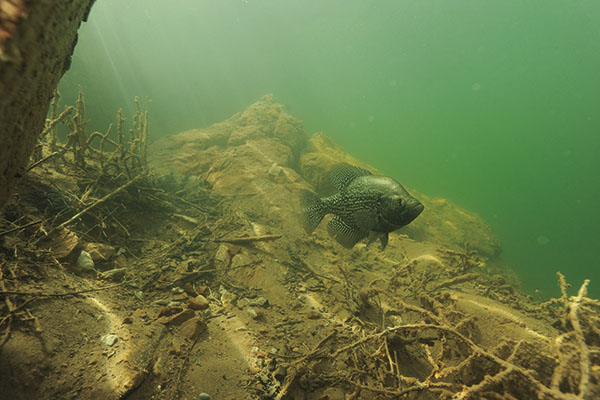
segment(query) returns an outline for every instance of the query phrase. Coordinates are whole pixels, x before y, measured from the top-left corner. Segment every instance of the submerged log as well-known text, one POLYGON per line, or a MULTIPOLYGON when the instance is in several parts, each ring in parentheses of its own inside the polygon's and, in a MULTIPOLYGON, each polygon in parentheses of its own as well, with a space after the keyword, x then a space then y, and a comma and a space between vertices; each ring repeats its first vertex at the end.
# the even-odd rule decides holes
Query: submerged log
POLYGON ((82 21, 86 20, 94 0, 0 0, 0 210, 4 205, 19 178, 25 173, 37 137, 43 128, 50 101, 60 79, 70 66, 72 54, 77 41, 77 33, 82 21))

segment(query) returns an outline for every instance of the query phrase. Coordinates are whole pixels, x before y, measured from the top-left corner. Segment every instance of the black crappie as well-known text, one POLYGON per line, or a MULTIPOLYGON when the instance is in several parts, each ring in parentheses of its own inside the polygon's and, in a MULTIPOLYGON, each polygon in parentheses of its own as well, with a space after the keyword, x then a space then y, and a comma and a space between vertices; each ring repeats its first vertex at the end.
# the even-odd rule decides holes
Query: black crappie
POLYGON ((369 171, 343 163, 334 166, 323 179, 326 189, 326 194, 322 197, 311 191, 302 189, 300 196, 302 215, 302 224, 307 233, 312 233, 326 214, 334 214, 327 227, 330 235, 346 248, 351 248, 359 241, 370 235, 369 243, 379 238, 383 249, 387 246, 388 234, 410 223, 423 211, 424 207, 420 202, 409 194, 400 183, 389 177, 372 175, 369 171))

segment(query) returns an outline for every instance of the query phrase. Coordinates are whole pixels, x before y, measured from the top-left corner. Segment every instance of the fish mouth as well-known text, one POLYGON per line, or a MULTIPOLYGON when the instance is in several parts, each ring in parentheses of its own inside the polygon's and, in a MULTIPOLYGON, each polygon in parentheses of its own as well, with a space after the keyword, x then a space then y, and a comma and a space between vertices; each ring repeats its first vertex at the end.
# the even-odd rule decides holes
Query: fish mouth
POLYGON ((415 217, 421 214, 424 209, 424 205, 422 203, 418 202, 417 203, 414 207, 415 217))
POLYGON ((412 206, 410 215, 411 217, 411 221, 415 219, 422 213, 424 209, 424 205, 422 203, 418 202, 412 206))

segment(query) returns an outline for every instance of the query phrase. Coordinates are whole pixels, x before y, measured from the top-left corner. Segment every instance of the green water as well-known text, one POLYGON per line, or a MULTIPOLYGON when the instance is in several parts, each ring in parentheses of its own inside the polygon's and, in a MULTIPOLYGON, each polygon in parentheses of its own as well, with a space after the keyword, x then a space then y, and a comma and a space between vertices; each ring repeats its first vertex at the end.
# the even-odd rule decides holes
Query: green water
POLYGON ((264 0, 198 1, 98 0, 82 30, 71 68, 61 83, 64 102, 73 103, 76 83, 82 83, 94 129, 105 130, 117 107, 131 108, 134 95, 151 97, 151 134, 157 137, 218 122, 241 110, 268 92, 304 123, 307 132, 323 131, 353 154, 411 187, 432 196, 446 197, 489 221, 503 241, 504 257, 518 271, 529 293, 538 287, 547 296, 557 294, 555 272, 560 269, 575 286, 590 277, 590 295, 600 297, 600 264, 597 249, 600 245, 600 1, 539 0, 451 1, 264 0))

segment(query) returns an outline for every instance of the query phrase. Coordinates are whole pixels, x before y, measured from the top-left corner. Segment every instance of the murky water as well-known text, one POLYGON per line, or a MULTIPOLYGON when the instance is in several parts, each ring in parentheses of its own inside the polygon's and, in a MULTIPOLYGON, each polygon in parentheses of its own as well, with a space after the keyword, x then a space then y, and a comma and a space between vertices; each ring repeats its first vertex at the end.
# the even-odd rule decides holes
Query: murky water
POLYGON ((600 173, 600 79, 600 1, 427 1, 287 0, 177 1, 98 0, 81 30, 71 69, 60 84, 65 104, 73 103, 78 82, 86 93, 89 116, 95 129, 104 130, 119 106, 129 107, 134 96, 151 97, 152 135, 157 137, 221 121, 269 92, 303 123, 308 132, 324 131, 350 153, 427 195, 445 197, 486 218, 503 240, 504 256, 520 274, 529 292, 539 287, 547 296, 558 294, 555 272, 560 269, 576 287, 585 278, 591 278, 590 295, 600 295, 599 263, 596 248, 600 242, 600 173))

